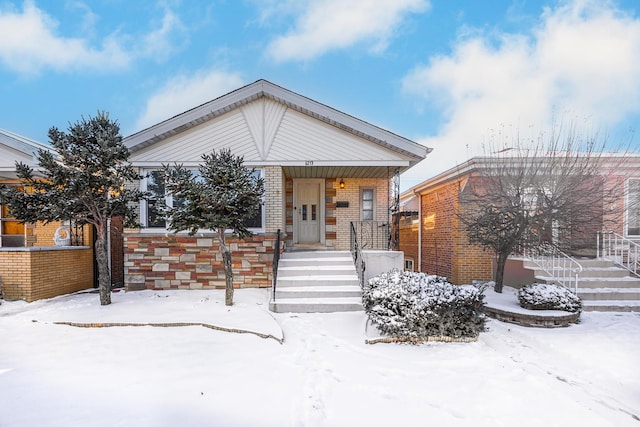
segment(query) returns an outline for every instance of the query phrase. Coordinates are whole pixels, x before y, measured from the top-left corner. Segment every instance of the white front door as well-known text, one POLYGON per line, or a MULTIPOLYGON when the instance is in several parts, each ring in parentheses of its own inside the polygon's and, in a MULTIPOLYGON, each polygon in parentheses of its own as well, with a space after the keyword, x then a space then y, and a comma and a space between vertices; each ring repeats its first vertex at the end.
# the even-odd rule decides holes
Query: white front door
POLYGON ((297 242, 306 244, 313 243, 320 243, 321 227, 323 215, 320 196, 321 196, 322 184, 319 180, 299 181, 294 189, 295 195, 295 203, 294 210, 297 222, 297 242))

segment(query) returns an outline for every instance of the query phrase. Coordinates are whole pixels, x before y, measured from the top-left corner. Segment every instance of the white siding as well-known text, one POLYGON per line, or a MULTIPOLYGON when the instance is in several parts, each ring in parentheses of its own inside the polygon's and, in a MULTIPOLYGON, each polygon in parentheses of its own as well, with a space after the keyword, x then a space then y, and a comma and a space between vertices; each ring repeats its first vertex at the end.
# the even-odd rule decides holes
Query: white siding
POLYGON ((266 160, 275 136, 287 108, 285 105, 271 100, 263 99, 249 104, 241 108, 250 131, 262 160, 266 160))
POLYGON ((287 162, 322 161, 332 162, 365 161, 407 161, 411 158, 388 149, 307 115, 288 108, 283 104, 269 99, 261 98, 200 125, 177 134, 133 153, 130 159, 132 163, 141 162, 172 163, 200 162, 202 153, 210 153, 213 149, 230 148, 234 154, 243 156, 246 162, 287 162))
POLYGON ((1 144, 0 145, 0 169, 5 170, 15 170, 15 162, 20 161, 26 164, 30 165, 34 164, 33 160, 31 156, 24 153, 1 144))
POLYGON ((246 161, 261 160, 255 143, 248 128, 242 112, 238 109, 205 123, 168 138, 139 151, 133 153, 130 158, 130 162, 161 162, 165 163, 182 162, 200 162, 202 153, 210 153, 213 149, 230 148, 234 154, 244 156, 246 161))
POLYGON ((341 161, 376 160, 380 161, 397 160, 407 160, 408 158, 371 142, 301 113, 294 110, 288 109, 283 118, 268 156, 269 161, 302 161, 306 160, 321 161, 341 161))

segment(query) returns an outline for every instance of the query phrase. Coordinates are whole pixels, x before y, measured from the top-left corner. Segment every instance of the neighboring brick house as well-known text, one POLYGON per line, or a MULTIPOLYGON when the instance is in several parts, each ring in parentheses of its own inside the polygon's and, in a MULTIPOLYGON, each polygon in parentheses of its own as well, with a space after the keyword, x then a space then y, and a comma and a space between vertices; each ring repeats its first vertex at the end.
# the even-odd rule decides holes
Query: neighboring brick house
MULTIPOLYGON (((469 243, 464 228, 460 223, 459 214, 469 207, 461 196, 473 185, 479 185, 482 180, 482 173, 478 172, 496 160, 477 157, 426 180, 401 194, 401 206, 404 211, 418 211, 412 222, 400 222, 400 250, 405 251, 405 265, 412 262, 414 270, 447 277, 452 283, 459 284, 469 283, 474 280, 491 280, 493 276, 493 253, 478 246, 469 243), (420 242, 416 255, 415 242, 420 242)), ((602 157, 602 171, 607 180, 619 182, 624 181, 615 210, 621 212, 617 207, 624 207, 624 213, 613 218, 607 213, 614 210, 614 206, 598 206, 599 214, 594 215, 594 225, 589 232, 576 235, 575 239, 587 239, 591 248, 596 247, 596 233, 600 231, 613 231, 627 238, 640 241, 640 157, 632 156, 618 157, 611 155, 602 157)))
MULTIPOLYGON (((94 285, 92 237, 88 227, 75 229, 81 240, 74 242, 75 246, 58 246, 54 244, 54 236, 62 223, 48 223, 24 224, 14 218, 5 206, 0 205, 0 295, 6 299, 22 299, 29 302, 90 288, 94 285)), ((35 167, 35 155, 39 149, 49 150, 50 147, 0 129, 0 184, 20 186, 20 182, 17 178, 15 165, 16 160, 35 167)), ((66 231, 60 231, 59 237, 67 237, 66 231)), ((67 232, 71 232, 71 227, 66 227, 67 232)))
MULTIPOLYGON (((266 191, 263 208, 251 222, 253 236, 243 240, 229 238, 236 287, 270 287, 272 279, 272 262, 277 231, 281 230, 287 248, 295 246, 345 250, 350 248, 350 222, 379 221, 388 225, 392 183, 398 174, 425 158, 430 149, 264 80, 258 81, 125 138, 124 142, 131 152, 130 162, 146 177, 139 183, 141 190, 155 190, 155 200, 163 198, 169 206, 173 203, 158 184, 158 170, 164 164, 178 163, 196 169, 202 160, 200 155, 228 147, 235 155, 242 155, 246 166, 252 167, 264 178, 266 191)), ((153 199, 140 205, 141 228, 125 230, 124 237, 125 286, 129 289, 196 289, 225 287, 224 271, 213 232, 202 231, 192 237, 184 233, 169 233, 163 218, 157 214, 153 199)))

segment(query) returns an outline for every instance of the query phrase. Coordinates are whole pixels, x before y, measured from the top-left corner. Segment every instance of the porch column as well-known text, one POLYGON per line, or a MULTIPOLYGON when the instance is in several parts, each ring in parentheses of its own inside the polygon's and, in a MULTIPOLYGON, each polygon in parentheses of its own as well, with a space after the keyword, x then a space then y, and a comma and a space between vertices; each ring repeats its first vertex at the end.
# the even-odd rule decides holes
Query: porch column
POLYGON ((265 166, 265 206, 266 218, 265 231, 268 233, 275 233, 278 229, 285 230, 285 205, 284 201, 285 195, 285 185, 282 167, 278 166, 265 166))

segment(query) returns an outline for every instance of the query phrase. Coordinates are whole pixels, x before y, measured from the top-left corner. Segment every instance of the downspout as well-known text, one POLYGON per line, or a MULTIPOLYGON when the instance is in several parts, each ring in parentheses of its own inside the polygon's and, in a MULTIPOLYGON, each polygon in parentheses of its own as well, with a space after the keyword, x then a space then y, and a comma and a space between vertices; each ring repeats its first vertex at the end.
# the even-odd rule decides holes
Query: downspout
POLYGON ((418 217, 419 221, 418 234, 418 267, 417 271, 421 273, 422 259, 422 210, 421 197, 419 193, 418 194, 414 188, 413 193, 417 197, 418 201, 418 217))

